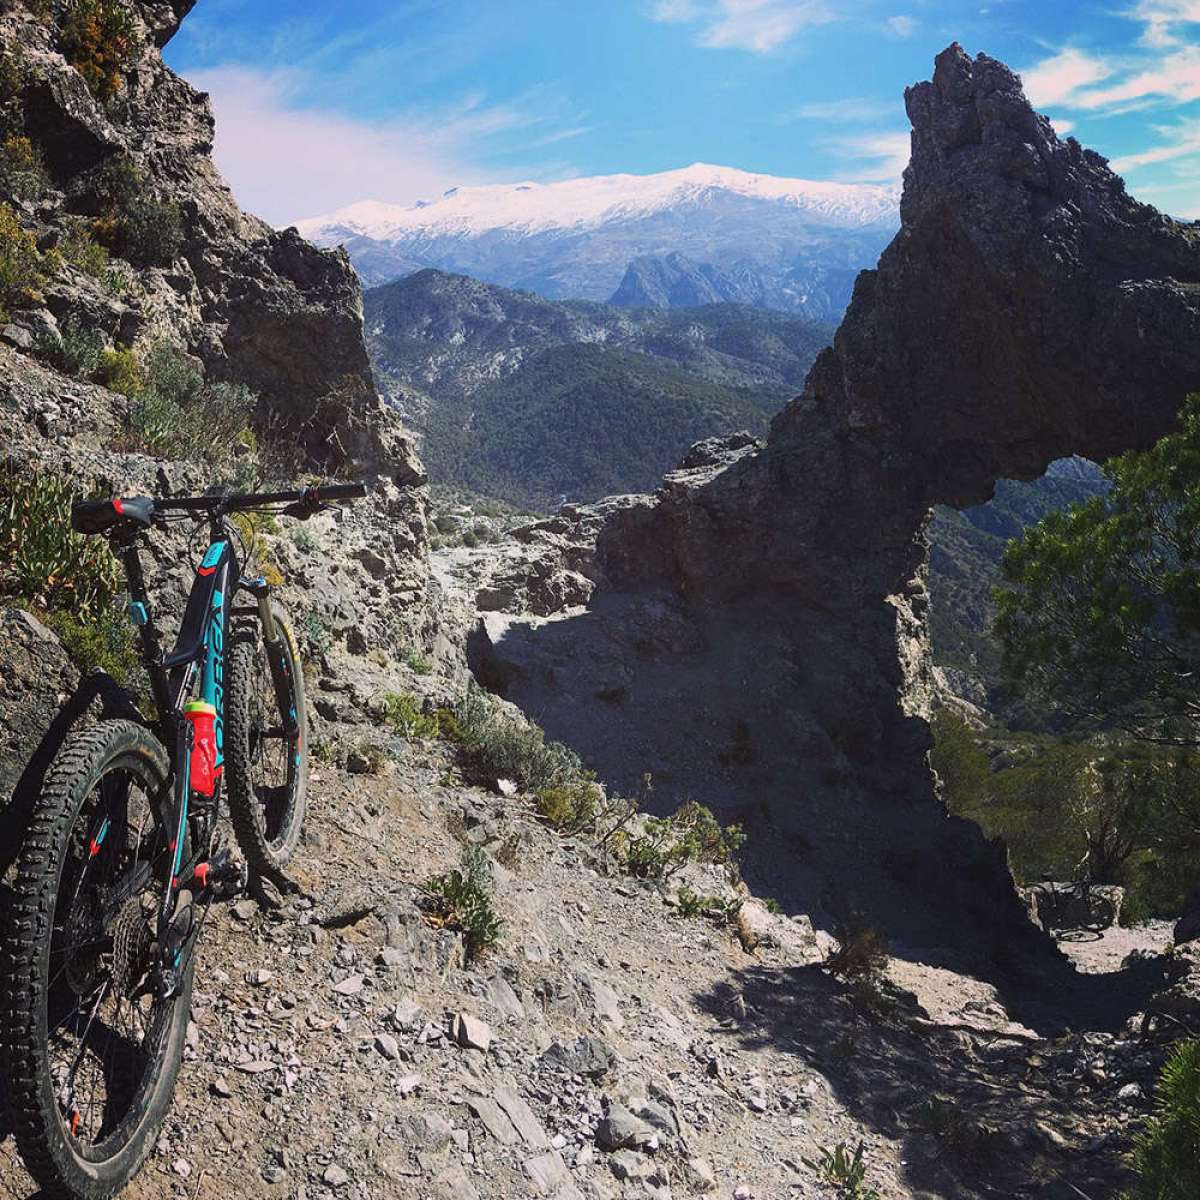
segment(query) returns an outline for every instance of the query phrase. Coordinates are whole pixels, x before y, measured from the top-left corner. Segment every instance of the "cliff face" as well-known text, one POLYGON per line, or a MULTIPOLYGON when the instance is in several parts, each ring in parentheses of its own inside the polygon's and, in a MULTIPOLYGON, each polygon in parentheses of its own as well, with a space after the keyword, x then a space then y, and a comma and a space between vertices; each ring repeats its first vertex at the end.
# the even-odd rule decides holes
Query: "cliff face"
MULTIPOLYGON (((634 765, 617 751, 643 720, 662 731, 652 751, 675 786, 730 806, 769 793, 772 823, 802 834, 814 848, 811 887, 860 892, 886 928, 938 878, 941 904, 998 933, 1020 923, 998 852, 940 810, 927 760, 931 679, 926 620, 926 526, 932 504, 970 505, 987 499, 998 476, 1034 477, 1054 459, 1075 453, 1095 458, 1150 442, 1169 429, 1183 395, 1200 386, 1200 225, 1182 226, 1130 197, 1102 158, 1070 139, 1062 143, 1024 98, 1018 77, 985 54, 972 59, 955 44, 938 56, 933 80, 907 90, 914 149, 905 177, 901 230, 873 271, 863 272, 835 342, 815 362, 802 393, 776 418, 765 447, 716 446, 689 458, 653 497, 613 507, 598 524, 569 515, 524 536, 553 556, 575 541, 568 565, 584 564, 594 583, 591 626, 622 605, 647 612, 642 596, 664 595, 677 627, 666 653, 695 673, 688 695, 672 708, 636 638, 628 637, 621 715, 586 694, 596 681, 556 676, 572 715, 546 719, 551 732, 584 741, 626 778, 634 765), (738 780, 674 739, 691 703, 721 739, 735 723, 761 736, 758 757, 738 780)), ((486 650, 515 700, 548 713, 550 676, 562 623, 519 625, 492 619, 486 650)))
POLYGON ((27 136, 43 157, 53 189, 25 205, 24 216, 44 241, 73 217, 102 217, 115 166, 136 182, 137 199, 178 205, 183 241, 169 262, 141 272, 138 297, 117 297, 69 272, 46 288, 46 306, 56 321, 79 316, 128 343, 166 334, 202 359, 210 376, 247 383, 261 395, 260 419, 282 436, 299 442, 311 462, 332 467, 352 462, 384 471, 393 463, 403 483, 416 473, 404 441, 375 394, 363 341, 360 286, 343 252, 317 250, 292 231, 277 231, 241 211, 212 161, 213 119, 207 98, 166 68, 159 53, 193 5, 186 0, 133 4, 134 26, 130 49, 119 61, 112 95, 102 98, 73 64, 53 5, 42 20, 19 2, 0 5, 0 41, 8 64, 5 103, 6 128, 27 136))
MULTIPOLYGON (((41 263, 25 287, 0 290, 0 426, 4 453, 21 471, 65 476, 76 491, 100 487, 124 494, 201 491, 217 478, 218 467, 156 457, 146 436, 132 434, 137 389, 109 380, 129 395, 97 384, 100 349, 117 350, 148 381, 148 361, 165 345, 202 364, 208 381, 247 384, 259 397, 253 417, 262 458, 278 454, 286 464, 270 476, 338 470, 370 479, 370 499, 314 519, 300 538, 268 533, 256 557, 282 570, 282 596, 306 649, 340 696, 323 702, 330 715, 398 683, 393 676, 403 655, 420 653, 449 664, 452 648, 438 635, 439 592, 429 579, 426 478, 405 431, 375 391, 363 341, 361 291, 344 253, 318 250, 291 231, 278 232, 241 211, 211 160, 213 120, 207 99, 165 67, 159 52, 191 7, 190 2, 132 4, 130 34, 105 86, 97 86, 63 22, 67 9, 51 4, 31 6, 0 2, 0 205, 5 218, 3 250, 35 248, 41 263), (11 170, 13 146, 35 164, 22 180, 11 170), (67 347, 91 346, 89 364, 65 360, 67 347), (134 218, 156 225, 137 242, 126 234, 134 218)), ((0 749, 0 798, 25 770, 71 673, 56 640, 31 617, 0 609, 17 635, 0 647, 0 707, 10 735, 0 749)), ((151 539, 149 573, 168 628, 182 602, 192 555, 186 534, 160 531, 151 539)), ((250 443, 230 438, 220 476, 244 480, 250 443)), ((0 562, 0 605, 13 592, 39 610, 40 598, 21 594, 0 562)), ((204 445, 177 452, 212 459, 204 445)))

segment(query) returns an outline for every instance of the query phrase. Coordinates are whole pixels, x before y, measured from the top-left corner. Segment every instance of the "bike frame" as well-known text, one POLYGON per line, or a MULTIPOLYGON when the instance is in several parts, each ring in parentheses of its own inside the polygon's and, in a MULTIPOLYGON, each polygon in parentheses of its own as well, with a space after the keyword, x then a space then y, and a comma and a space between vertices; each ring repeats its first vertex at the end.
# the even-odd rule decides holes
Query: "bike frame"
POLYGON ((148 674, 156 713, 156 729, 169 754, 172 770, 169 795, 158 798, 160 816, 173 857, 169 879, 165 882, 157 920, 162 986, 168 996, 176 986, 184 949, 193 929, 174 931, 172 924, 179 910, 180 895, 210 851, 222 794, 219 778, 212 797, 201 796, 190 789, 193 728, 183 709, 199 679, 199 698, 215 707, 216 767, 222 769, 225 708, 225 658, 231 616, 242 614, 259 617, 275 690, 285 717, 284 736, 294 737, 298 729, 294 710, 287 706, 287 665, 270 602, 270 587, 263 578, 243 579, 232 532, 222 511, 210 518, 210 542, 197 570, 173 650, 165 655, 148 595, 138 547, 139 530, 132 530, 113 543, 125 570, 130 595, 129 614, 140 634, 141 658, 148 674), (250 591, 256 601, 256 608, 236 609, 231 601, 238 590, 250 591), (189 832, 193 835, 191 855, 185 863, 184 850, 189 832))

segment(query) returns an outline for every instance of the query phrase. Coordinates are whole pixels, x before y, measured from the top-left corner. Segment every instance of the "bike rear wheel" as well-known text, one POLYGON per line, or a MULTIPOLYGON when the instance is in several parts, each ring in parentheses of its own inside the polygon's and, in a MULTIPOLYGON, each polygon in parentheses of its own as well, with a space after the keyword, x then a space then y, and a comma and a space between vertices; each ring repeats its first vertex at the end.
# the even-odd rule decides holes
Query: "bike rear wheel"
POLYGON ((193 971, 190 959, 181 966, 179 986, 170 999, 161 996, 153 981, 157 959, 156 917, 174 857, 157 815, 156 802, 169 780, 167 753, 149 732, 132 722, 111 719, 79 734, 64 747, 46 778, 20 856, 6 946, 7 969, 0 1026, 5 1051, 14 1134, 26 1166, 48 1195, 76 1200, 108 1200, 127 1184, 152 1150, 173 1095, 186 1036, 193 971))
POLYGON ((234 631, 228 662, 225 759, 230 814, 237 838, 252 873, 279 882, 299 842, 307 806, 308 756, 308 726, 302 666, 295 637, 285 620, 275 615, 282 665, 283 698, 277 693, 266 646, 258 622, 243 624, 234 631))

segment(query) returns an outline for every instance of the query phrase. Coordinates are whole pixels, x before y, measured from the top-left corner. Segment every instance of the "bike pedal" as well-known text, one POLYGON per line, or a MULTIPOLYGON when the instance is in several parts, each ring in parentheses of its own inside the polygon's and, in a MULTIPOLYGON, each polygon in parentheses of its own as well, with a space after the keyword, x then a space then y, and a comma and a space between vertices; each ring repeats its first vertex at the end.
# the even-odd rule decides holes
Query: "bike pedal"
POLYGON ((245 893, 248 886, 249 873, 245 864, 234 860, 227 849, 217 852, 208 862, 198 864, 193 873, 193 879, 199 888, 209 897, 215 900, 229 899, 245 893))

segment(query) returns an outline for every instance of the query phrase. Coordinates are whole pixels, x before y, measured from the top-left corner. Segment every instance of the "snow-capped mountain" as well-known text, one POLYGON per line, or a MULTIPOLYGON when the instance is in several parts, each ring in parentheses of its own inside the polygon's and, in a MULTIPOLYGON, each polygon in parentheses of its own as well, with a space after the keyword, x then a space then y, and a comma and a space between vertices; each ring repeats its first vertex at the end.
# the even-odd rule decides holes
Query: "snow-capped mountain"
MULTIPOLYGON (((300 232, 320 245, 344 244, 366 285, 383 283, 428 266, 469 274, 489 282, 531 290, 552 298, 610 299, 620 288, 619 302, 656 304, 635 287, 621 287, 628 267, 637 258, 644 277, 649 259, 683 255, 714 284, 714 298, 743 300, 752 294, 762 306, 805 312, 816 317, 840 316, 857 270, 872 264, 898 225, 899 188, 781 178, 697 163, 684 169, 642 176, 626 174, 574 179, 547 184, 529 183, 452 188, 438 199, 405 207, 369 200, 299 223, 300 232), (719 280, 729 280, 737 294, 723 295, 719 280)), ((691 294, 685 289, 665 289, 653 295, 691 294)))

